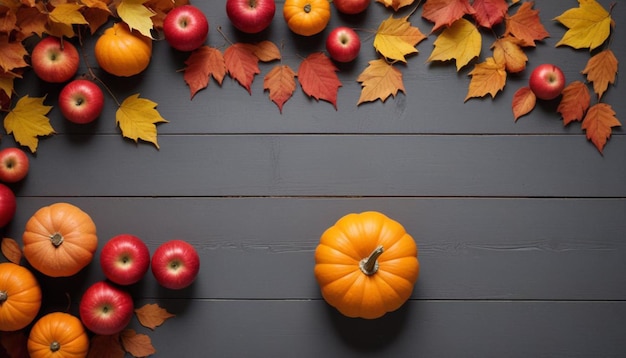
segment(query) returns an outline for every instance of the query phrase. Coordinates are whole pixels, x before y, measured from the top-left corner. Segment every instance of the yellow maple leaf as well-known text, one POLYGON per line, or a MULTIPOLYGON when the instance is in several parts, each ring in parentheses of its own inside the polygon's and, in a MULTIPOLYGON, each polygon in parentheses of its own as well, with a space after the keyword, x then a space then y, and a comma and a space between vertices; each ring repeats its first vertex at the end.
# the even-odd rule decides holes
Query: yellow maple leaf
POLYGON ((455 60, 457 71, 458 71, 470 62, 474 58, 480 55, 482 43, 482 37, 476 26, 468 20, 463 18, 456 21, 449 27, 442 31, 434 42, 434 48, 430 56, 427 61, 442 61, 455 60))
POLYGON ((591 57, 582 73, 586 75, 588 80, 593 83, 594 92, 601 98, 608 88, 608 84, 614 84, 618 69, 618 61, 611 49, 602 51, 591 57))
POLYGON ((522 48, 523 41, 512 36, 507 35, 496 40, 492 46, 493 52, 493 56, 496 62, 505 64, 506 70, 511 73, 515 73, 523 71, 525 69, 528 58, 522 48))
POLYGON ((383 59, 371 60, 368 66, 357 78, 357 82, 361 83, 362 87, 361 93, 357 105, 366 102, 375 101, 379 99, 384 102, 390 96, 395 97, 398 91, 405 92, 401 71, 394 67, 383 59))
POLYGON ((74 37, 75 35, 73 25, 78 24, 89 24, 80 11, 84 6, 76 3, 63 3, 58 5, 48 14, 48 33, 55 36, 60 37, 64 36, 67 37, 74 37))
POLYGON ((386 7, 392 7, 394 11, 398 11, 400 8, 413 4, 415 0, 375 0, 378 2, 382 4, 386 7))
POLYGON ((579 7, 570 9, 558 16, 554 19, 569 28, 556 46, 566 45, 577 49, 588 48, 592 50, 603 44, 610 34, 610 30, 613 25, 613 21, 609 13, 595 0, 579 0, 579 7))
POLYGON ((132 139, 136 142, 140 139, 152 143, 158 148, 156 123, 169 122, 163 118, 156 109, 157 103, 147 99, 139 98, 139 94, 135 94, 125 99, 116 112, 116 122, 119 126, 124 137, 132 139))
POLYGON ((416 45, 427 37, 417 27, 413 27, 408 20, 408 16, 400 18, 394 18, 391 16, 387 19, 382 21, 376 33, 373 44, 376 50, 383 56, 388 59, 397 61, 406 62, 405 56, 418 52, 416 45))
POLYGON ((18 100, 15 106, 6 116, 4 120, 4 127, 7 134, 12 134, 16 142, 29 148, 33 154, 36 152, 38 144, 38 137, 54 134, 54 130, 50 124, 50 119, 46 116, 53 106, 44 105, 45 97, 30 97, 27 95, 18 100))
POLYGON ((9 98, 12 96, 14 87, 14 82, 15 76, 13 76, 9 73, 4 72, 6 73, 0 73, 0 91, 3 91, 9 98))
POLYGON ((128 25, 131 30, 135 29, 145 36, 151 38, 153 38, 151 31, 153 28, 152 18, 156 13, 143 4, 148 0, 121 0, 117 8, 117 12, 120 18, 128 25))
POLYGON ((494 98, 498 92, 504 88, 507 74, 504 64, 498 63, 491 57, 489 57, 482 63, 477 64, 469 74, 472 78, 469 87, 465 101, 473 97, 483 97, 488 94, 489 94, 494 98))

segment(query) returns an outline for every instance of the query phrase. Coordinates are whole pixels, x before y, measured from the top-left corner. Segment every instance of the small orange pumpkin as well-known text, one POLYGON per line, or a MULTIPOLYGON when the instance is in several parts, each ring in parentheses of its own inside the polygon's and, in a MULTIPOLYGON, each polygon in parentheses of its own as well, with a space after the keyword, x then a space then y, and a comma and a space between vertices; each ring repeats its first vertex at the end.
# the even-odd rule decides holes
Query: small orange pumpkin
POLYGON ((24 256, 35 269, 48 276, 55 277, 65 277, 74 275, 91 262, 98 245, 95 223, 88 214, 72 204, 60 202, 41 208, 27 221, 22 239, 24 247, 24 256))
POLYGON ((27 349, 31 358, 83 358, 87 356, 89 348, 89 338, 80 320, 76 317, 70 314, 61 312, 53 312, 41 317, 33 326, 29 335, 27 343, 27 349))
POLYGON ((94 50, 96 59, 100 67, 109 73, 117 76, 128 77, 138 74, 145 70, 149 64, 152 54, 152 39, 141 34, 135 30, 131 31, 125 22, 117 22, 100 36, 96 42, 94 50))
POLYGON ((329 0, 285 0, 283 11, 284 18, 288 26, 294 33, 305 36, 311 36, 319 33, 324 30, 330 20, 331 12, 329 0))
POLYGON ((15 331, 23 328, 30 324, 35 318, 38 313, 41 306, 42 296, 41 288, 34 275, 25 267, 9 262, 0 263, 0 331, 15 331))
POLYGON ((373 319, 395 310, 402 306, 410 297, 419 274, 419 263, 417 257, 417 245, 401 224, 379 212, 370 211, 358 214, 352 213, 341 218, 323 233, 315 252, 315 261, 314 274, 321 289, 322 295, 329 304, 346 316, 373 319))

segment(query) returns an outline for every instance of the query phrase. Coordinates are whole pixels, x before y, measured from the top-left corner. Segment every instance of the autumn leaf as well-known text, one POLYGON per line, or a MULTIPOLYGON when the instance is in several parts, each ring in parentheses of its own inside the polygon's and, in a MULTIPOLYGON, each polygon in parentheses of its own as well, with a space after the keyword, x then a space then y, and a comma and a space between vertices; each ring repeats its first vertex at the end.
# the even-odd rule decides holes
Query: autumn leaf
POLYGON ((10 332, 6 331, 0 332, 0 351, 1 355, 3 351, 2 348, 5 350, 9 357, 14 358, 29 358, 30 356, 27 349, 27 344, 28 338, 24 330, 19 330, 10 332))
POLYGON ((266 40, 258 43, 250 44, 243 43, 242 45, 248 47, 260 61, 264 62, 268 62, 281 59, 280 51, 276 45, 270 41, 266 40))
POLYGON ((269 91, 269 97, 278 107, 280 112, 282 113, 282 109, 284 104, 293 94, 296 88, 296 83, 295 78, 296 74, 288 65, 277 65, 268 72, 264 79, 264 89, 269 91))
POLYGON ((150 337, 144 334, 140 334, 136 333, 133 329, 124 329, 120 334, 121 339, 123 348, 129 353, 135 357, 146 357, 156 353, 156 351, 152 345, 150 337))
POLYGON ((136 142, 140 139, 152 143, 158 148, 156 123, 168 122, 159 113, 156 109, 157 103, 147 99, 139 98, 139 94, 135 94, 125 99, 116 112, 116 122, 120 127, 123 136, 131 139, 136 142))
POLYGON ((362 89, 357 105, 362 103, 375 101, 380 99, 383 103, 390 96, 395 97, 399 91, 405 92, 401 71, 382 59, 369 61, 367 68, 357 77, 357 82, 361 83, 362 89))
POLYGON ((258 66, 259 58, 254 53, 249 46, 243 43, 235 43, 228 47, 224 52, 225 65, 230 76, 234 79, 251 94, 251 85, 255 75, 259 74, 260 70, 258 66))
POLYGON ((6 95, 10 97, 13 93, 14 85, 14 81, 16 77, 17 76, 9 72, 1 72, 0 70, 0 91, 4 92, 6 95))
POLYGON ((541 22, 539 15, 539 11, 533 9, 533 2, 524 2, 513 16, 506 16, 505 21, 506 26, 505 35, 511 35, 521 40, 523 46, 536 47, 535 41, 539 41, 549 37, 549 33, 546 30, 541 22))
POLYGON ((90 31, 92 35, 103 25, 108 22, 109 18, 112 14, 106 2, 99 0, 84 0, 80 1, 85 5, 85 7, 82 12, 89 25, 90 31))
POLYGON ((5 258, 11 262, 16 264, 20 263, 22 256, 22 251, 18 243, 14 239, 5 237, 1 239, 0 249, 5 258))
POLYGON ((190 88, 190 95, 192 100, 198 91, 207 87, 211 76, 221 86, 226 75, 226 66, 223 54, 218 49, 205 45, 193 51, 185 62, 187 66, 184 70, 184 80, 190 88))
POLYGON ((120 334, 115 334, 113 335, 95 335, 91 338, 87 358, 99 358, 103 357, 112 358, 121 358, 125 357, 126 353, 121 344, 120 338, 120 334))
POLYGON ((38 7, 29 7, 25 8, 23 7, 18 10, 16 14, 17 20, 16 25, 25 36, 27 36, 31 34, 35 34, 40 37, 43 37, 43 33, 47 31, 48 20, 48 16, 40 11, 38 7))
POLYGON ((570 9, 558 16, 554 19, 568 28, 562 38, 557 42, 556 46, 566 45, 576 49, 588 48, 592 50, 603 44, 609 36, 611 27, 613 22, 609 13, 595 0, 579 0, 579 7, 570 9))
POLYGON ((616 114, 610 105, 605 103, 598 103, 589 108, 582 122, 582 129, 586 131, 586 137, 593 143, 600 153, 602 153, 603 149, 611 135, 612 128, 615 127, 621 126, 621 124, 615 116, 616 114))
POLYGON ((338 89, 343 85, 335 73, 339 70, 328 57, 322 51, 311 54, 301 61, 297 74, 298 80, 305 94, 318 100, 324 100, 330 102, 337 110, 337 99, 338 89))
POLYGON ((8 37, 4 35, 0 35, 0 67, 4 72, 8 72, 14 69, 24 67, 29 65, 24 58, 28 55, 28 51, 26 50, 21 42, 11 42, 8 37))
POLYGON ((52 106, 47 106, 43 104, 45 97, 30 97, 27 95, 18 100, 15 106, 6 116, 4 120, 4 127, 7 134, 12 134, 16 142, 29 148, 33 154, 36 152, 38 144, 38 137, 43 136, 47 136, 55 133, 47 116, 48 112, 52 109, 52 106))
POLYGON ((70 38, 75 36, 73 25, 80 24, 89 24, 80 11, 83 6, 79 4, 67 2, 69 3, 63 3, 57 4, 53 10, 48 14, 49 24, 48 33, 60 37, 65 36, 70 38))
POLYGON ((473 0, 472 6, 475 11, 474 17, 478 23, 479 26, 490 29, 494 26, 502 22, 508 12, 508 5, 506 0, 473 0))
POLYGON ((376 32, 373 45, 378 52, 387 59, 406 62, 405 57, 410 54, 417 53, 416 45, 427 37, 416 27, 413 27, 408 20, 408 16, 400 18, 394 18, 392 16, 382 21, 376 32))
POLYGON ((422 13, 422 17, 434 23, 431 33, 445 26, 448 27, 467 14, 471 15, 475 13, 474 7, 473 9, 468 0, 427 0, 424 4, 422 13))
POLYGON ((491 56, 482 63, 477 64, 469 74, 472 78, 469 87, 465 101, 473 97, 483 97, 489 94, 494 98, 498 92, 504 88, 506 81, 506 75, 507 75, 504 64, 498 64, 491 56))
POLYGON ((536 104, 536 97, 534 93, 529 87, 522 87, 516 91, 513 97, 512 104, 512 108, 514 116, 514 120, 516 121, 522 116, 531 112, 534 108, 536 104))
POLYGON ((146 304, 140 308, 134 310, 141 325, 152 330, 161 325, 169 318, 175 317, 175 315, 170 313, 165 309, 161 307, 157 304, 146 304))
POLYGON ((604 50, 591 57, 587 63, 585 69, 581 72, 586 75, 588 80, 593 83, 594 91, 597 95, 600 99, 607 90, 609 84, 614 84, 618 69, 618 61, 613 52, 610 50, 604 50))
POLYGON ((438 61, 442 61, 455 60, 457 72, 474 58, 480 55, 482 43, 482 38, 480 32, 472 23, 465 19, 459 19, 451 26, 442 31, 434 42, 434 48, 427 62, 438 61))
POLYGON ((153 23, 151 17, 155 15, 155 13, 143 4, 148 0, 121 0, 117 7, 117 15, 128 25, 131 30, 135 29, 145 36, 151 38, 153 38, 151 31, 153 27, 153 23))
POLYGON ((586 85, 579 81, 574 81, 565 87, 562 92, 562 97, 556 111, 561 114, 565 126, 574 121, 581 121, 583 117, 590 105, 590 98, 589 91, 586 85))
POLYGON ((522 71, 526 68, 526 64, 529 59, 521 47, 522 41, 512 36, 505 36, 496 40, 492 46, 494 60, 498 63, 504 63, 508 73, 517 73, 522 71))
POLYGON ((390 6, 394 11, 398 11, 400 8, 413 4, 415 0, 375 0, 378 2, 389 8, 390 6))

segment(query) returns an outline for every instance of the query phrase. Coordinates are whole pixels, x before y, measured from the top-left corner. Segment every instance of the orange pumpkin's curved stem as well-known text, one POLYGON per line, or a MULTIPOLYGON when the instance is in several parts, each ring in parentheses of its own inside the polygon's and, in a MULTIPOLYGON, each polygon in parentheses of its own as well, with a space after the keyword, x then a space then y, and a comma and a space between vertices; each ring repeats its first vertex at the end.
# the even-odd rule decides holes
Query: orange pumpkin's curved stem
POLYGON ((56 233, 50 237, 50 239, 53 245, 56 247, 60 246, 63 242, 63 237, 60 233, 56 233))
POLYGON ((379 265, 377 260, 380 255, 384 252, 383 246, 378 246, 368 257, 361 260, 359 266, 361 270, 364 274, 369 276, 375 274, 378 270, 379 265))
POLYGON ((57 341, 53 341, 50 345, 50 351, 52 352, 56 352, 60 350, 61 346, 59 342, 57 341))
POLYGON ((0 303, 4 302, 8 299, 8 295, 6 291, 0 291, 0 303))

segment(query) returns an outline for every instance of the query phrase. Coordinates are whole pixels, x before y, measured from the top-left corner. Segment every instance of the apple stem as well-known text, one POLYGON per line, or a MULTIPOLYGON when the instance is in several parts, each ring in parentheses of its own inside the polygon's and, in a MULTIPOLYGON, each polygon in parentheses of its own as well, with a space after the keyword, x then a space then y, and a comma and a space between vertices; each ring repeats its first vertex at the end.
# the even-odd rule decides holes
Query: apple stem
POLYGON ((217 30, 222 36, 225 40, 227 42, 232 45, 233 44, 230 40, 222 30, 222 28, 221 26, 217 26, 217 30))
POLYGON ((383 246, 382 245, 374 249, 370 255, 360 261, 359 266, 361 270, 364 274, 369 276, 375 274, 378 270, 379 265, 377 260, 380 255, 384 252, 383 246))
POLYGON ((63 242, 64 239, 62 234, 61 236, 61 234, 57 232, 58 233, 54 233, 50 238, 51 242, 55 247, 59 247, 63 242))

